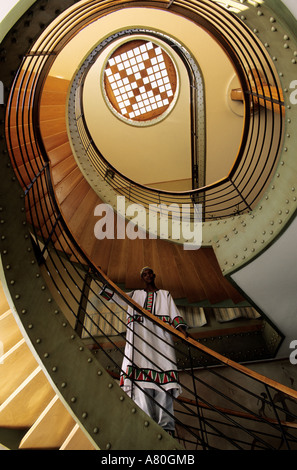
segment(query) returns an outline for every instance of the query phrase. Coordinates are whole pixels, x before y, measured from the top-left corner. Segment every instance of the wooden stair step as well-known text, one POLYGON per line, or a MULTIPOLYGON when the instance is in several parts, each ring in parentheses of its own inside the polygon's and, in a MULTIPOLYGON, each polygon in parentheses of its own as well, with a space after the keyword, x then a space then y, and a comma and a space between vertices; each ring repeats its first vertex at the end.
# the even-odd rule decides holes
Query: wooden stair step
POLYGON ((53 207, 50 199, 48 195, 44 196, 38 203, 34 204, 34 200, 32 196, 29 202, 27 203, 29 206, 26 212, 27 220, 31 223, 37 228, 42 230, 42 229, 49 220, 53 214, 53 207))
POLYGON ((22 335, 19 329, 15 319, 11 310, 6 311, 8 312, 3 313, 0 317, 0 343, 3 349, 2 353, 9 350, 17 343, 22 339, 22 335))
MULTIPOLYGON (((107 271, 107 276, 114 282, 118 284, 125 284, 125 279, 127 268, 127 243, 128 245, 127 239, 118 239, 111 245, 110 255, 110 259, 108 265, 107 271)), ((100 262, 100 256, 99 258, 99 264, 100 262)), ((92 257, 94 256, 92 252, 92 257)), ((107 264, 105 262, 105 267, 107 264)))
POLYGON ((6 313, 10 308, 9 304, 6 298, 5 292, 1 280, 0 282, 0 314, 6 313))
POLYGON ((26 187, 29 186, 32 181, 40 172, 43 166, 43 163, 40 158, 35 159, 37 160, 33 160, 26 164, 27 165, 22 165, 18 166, 16 170, 17 176, 20 181, 22 185, 26 187))
POLYGON ((79 206, 86 196, 89 191, 90 191, 90 187, 86 180, 82 179, 78 184, 74 190, 68 195, 60 205, 62 213, 64 217, 68 222, 73 217, 79 206))
POLYGON ((53 167, 71 155, 72 155, 72 151, 69 142, 69 140, 61 145, 54 148, 50 151, 48 153, 49 160, 51 164, 51 167, 53 167))
POLYGON ((60 450, 67 450, 71 451, 76 450, 84 450, 88 451, 91 450, 95 450, 94 446, 81 429, 78 424, 75 424, 75 425, 72 430, 63 443, 60 448, 60 450))
POLYGON ((52 168, 52 182, 54 186, 61 182, 65 177, 75 169, 77 165, 72 155, 70 155, 52 168))
POLYGON ((125 284, 127 289, 132 289, 139 288, 142 284, 139 273, 143 266, 144 261, 143 252, 143 239, 138 239, 132 240, 128 239, 128 242, 126 247, 127 251, 127 260, 128 264, 127 266, 125 284))
POLYGON ((44 90, 42 94, 42 96, 40 106, 65 105, 67 97, 67 93, 63 92, 59 92, 51 90, 44 90))
POLYGON ((117 240, 109 239, 106 239, 102 240, 96 240, 96 242, 93 249, 91 254, 91 258, 94 264, 99 267, 103 270, 103 272, 107 273, 110 265, 110 259, 113 248, 114 243, 117 243, 117 240))
POLYGON ((12 148, 16 148, 22 145, 28 144, 28 148, 31 141, 35 143, 34 135, 32 131, 32 127, 27 124, 22 125, 24 126, 10 126, 9 131, 9 139, 10 147, 12 148))
POLYGON ((169 241, 163 240, 158 240, 157 247, 157 252, 159 257, 160 271, 162 279, 163 284, 163 288, 171 292, 172 296, 177 299, 185 297, 185 293, 184 283, 177 266, 175 252, 181 247, 169 241))
POLYGON ((56 134, 45 136, 43 137, 43 141, 47 152, 49 152, 54 149, 68 142, 69 142, 67 133, 64 129, 64 131, 59 130, 56 134))
POLYGON ((14 167, 18 167, 21 165, 26 164, 28 163, 38 155, 38 148, 35 142, 30 142, 30 144, 28 145, 23 144, 13 148, 14 147, 9 147, 9 153, 12 163, 14 167))
POLYGON ((62 181, 55 185, 55 191, 56 197, 60 204, 65 200, 67 196, 71 193, 83 178, 83 176, 78 167, 75 167, 72 171, 67 174, 67 175, 62 181))
POLYGON ((46 121, 51 120, 58 118, 64 118, 65 120, 65 104, 59 104, 49 105, 43 104, 40 106, 39 117, 41 124, 42 128, 45 124, 46 126, 46 121))
POLYGON ((0 392, 0 403, 5 402, 17 387, 19 387, 29 374, 31 374, 37 366, 37 362, 29 349, 23 337, 21 340, 8 350, 4 349, 4 353, 0 367, 0 381, 1 385, 0 392))
POLYGON ((49 402, 55 394, 39 365, 24 381, 7 399, 0 407, 0 427, 28 428, 32 426, 44 408, 45 404, 49 402))
POLYGON ((63 443, 75 425, 75 421, 60 400, 56 394, 51 401, 38 417, 27 433, 23 438, 19 446, 19 450, 32 449, 58 449, 63 443))
MULTIPOLYGON (((97 195, 92 188, 89 188, 88 192, 82 200, 81 200, 79 205, 70 220, 68 220, 68 224, 72 233, 75 233, 77 237, 77 241, 79 242, 81 234, 84 230, 85 225, 94 212, 94 208, 95 208, 99 200, 97 195)), ((95 217, 94 219, 94 227, 95 225, 95 217)))
POLYGON ((207 298, 211 303, 211 304, 215 304, 228 298, 228 295, 223 286, 221 281, 223 277, 220 272, 220 279, 218 276, 218 271, 214 268, 213 263, 215 258, 211 256, 212 252, 212 248, 204 248, 197 251, 187 258, 189 262, 203 283, 204 288, 207 298))
POLYGON ((47 75, 49 76, 47 77, 44 85, 43 92, 52 91, 58 93, 64 93, 66 94, 68 90, 70 82, 69 80, 51 75, 47 75))
POLYGON ((201 280, 193 270, 193 268, 188 261, 190 257, 187 253, 187 249, 182 251, 179 246, 175 245, 175 257, 177 268, 183 283, 183 288, 185 293, 185 297, 191 302, 206 300, 207 296, 205 291, 204 286, 201 280))
POLYGON ((207 256, 207 260, 208 264, 211 268, 211 269, 215 274, 217 279, 213 281, 217 287, 217 290, 221 289, 225 294, 225 298, 231 299, 235 304, 241 302, 245 300, 244 298, 237 290, 223 275, 215 254, 212 248, 205 249, 205 254, 202 250, 201 255, 203 256, 207 256))
POLYGON ((67 133, 67 130, 65 117, 59 117, 61 118, 57 118, 50 120, 46 120, 48 121, 44 122, 41 128, 41 133, 43 138, 46 138, 57 134, 61 132, 63 132, 67 133))
POLYGON ((61 233, 57 238, 54 243, 54 246, 56 250, 61 251, 69 255, 71 255, 73 252, 73 248, 70 240, 65 233, 61 233))

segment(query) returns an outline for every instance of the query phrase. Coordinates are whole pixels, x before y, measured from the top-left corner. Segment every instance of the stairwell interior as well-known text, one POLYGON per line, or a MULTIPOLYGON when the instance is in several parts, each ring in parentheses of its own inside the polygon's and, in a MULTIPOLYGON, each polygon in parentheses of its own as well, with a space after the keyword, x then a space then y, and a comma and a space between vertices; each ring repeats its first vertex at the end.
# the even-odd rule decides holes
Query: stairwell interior
MULTIPOLYGON (((226 278, 216 243, 206 242, 200 250, 185 251, 181 244, 159 239, 96 240, 94 236, 94 208, 105 200, 85 173, 77 157, 69 129, 67 106, 71 81, 47 73, 38 92, 38 108, 34 103, 38 61, 34 64, 29 53, 17 75, 9 103, 9 118, 6 122, 6 140, 21 195, 25 194, 25 203, 22 211, 28 224, 23 238, 30 241, 30 257, 33 249, 35 258, 28 262, 33 266, 35 261, 39 270, 34 276, 41 282, 41 289, 56 306, 55 312, 62 312, 68 326, 78 338, 90 363, 103 365, 109 385, 118 380, 120 352, 123 348, 122 328, 111 326, 112 334, 108 334, 109 323, 104 323, 94 331, 94 317, 88 310, 88 303, 102 281, 108 282, 114 290, 121 292, 140 287, 139 270, 144 264, 153 265, 158 275, 158 285, 171 291, 179 307, 190 320, 194 339, 187 345, 178 336, 180 366, 186 393, 176 405, 179 443, 174 442, 167 436, 158 439, 161 448, 179 445, 186 448, 220 448, 227 423, 214 424, 209 409, 239 419, 255 422, 264 416, 255 403, 244 413, 232 408, 219 384, 213 403, 209 404, 205 398, 208 367, 220 363, 223 367, 222 375, 235 389, 239 385, 235 374, 243 374, 247 382, 251 379, 259 382, 266 392, 263 403, 277 403, 277 393, 272 401, 266 388, 271 387, 295 405, 294 370, 283 357, 277 358, 277 353, 284 339, 281 329, 249 298, 226 278), (196 400, 203 416, 197 428, 193 388, 192 377, 199 376, 201 391, 196 400), (262 375, 266 359, 278 358, 272 365, 273 381, 262 375), (31 111, 38 109, 37 133, 31 111), (94 339, 99 347, 91 353, 87 352, 94 339), (191 348, 191 364, 185 351, 191 348), (188 376, 185 372, 191 365, 193 374, 188 376), (248 370, 239 366, 241 362, 248 363, 248 370), (222 323, 222 314, 228 315, 222 323)), ((121 437, 117 423, 114 431, 107 428, 107 417, 98 416, 98 425, 84 423, 89 413, 75 408, 74 394, 67 395, 67 382, 55 377, 57 365, 46 365, 47 350, 37 350, 44 341, 34 335, 35 320, 27 321, 25 308, 19 314, 14 286, 18 284, 6 259, 8 248, 2 250, 4 290, 1 295, 1 342, 4 352, 1 367, 1 390, 0 441, 9 448, 90 449, 131 446, 121 437), (101 438, 101 422, 106 426, 104 434, 101 438)), ((295 419, 293 409, 288 411, 284 397, 279 402, 286 415, 280 418, 281 432, 273 430, 270 445, 289 447, 294 443, 295 419)), ((265 103, 265 93, 269 103, 283 100, 283 95, 269 97, 262 84, 253 83, 252 94, 258 95, 252 103, 256 113, 254 123, 260 126, 258 116, 263 100, 267 121, 271 126, 271 111, 265 103)), ((226 448, 265 445, 259 435, 252 440, 236 442, 233 430, 224 441, 226 448)), ((150 2, 166 14, 173 8, 175 14, 180 14, 181 5, 173 6, 165 2, 161 7, 150 2)), ((207 222, 206 236, 212 233, 211 225, 221 226, 225 222, 219 218, 207 222)), ((284 108, 277 102, 275 110, 280 123, 276 125, 280 132, 284 108)), ((159 436, 152 422, 149 445, 155 446, 155 436, 159 436)), ((205 2, 208 8, 222 9, 214 2, 205 2)), ((278 419, 268 417, 269 424, 278 427, 278 419)), ((99 16, 113 13, 97 7, 99 16)), ((86 24, 95 20, 85 12, 86 24)), ((120 2, 115 2, 111 9, 116 13, 120 2)), ((46 8, 42 2, 37 2, 42 13, 46 8)), ((143 426, 143 418, 140 412, 138 427, 143 426)), ((74 14, 74 6, 63 15, 74 14)), ((260 432, 267 422, 255 427, 260 432)), ((120 319, 124 317, 121 311, 114 314, 120 319)), ((54 349, 62 349, 58 341, 54 349)), ((232 2, 241 6, 246 2, 232 2)), ((106 188, 107 179, 101 183, 106 188)))

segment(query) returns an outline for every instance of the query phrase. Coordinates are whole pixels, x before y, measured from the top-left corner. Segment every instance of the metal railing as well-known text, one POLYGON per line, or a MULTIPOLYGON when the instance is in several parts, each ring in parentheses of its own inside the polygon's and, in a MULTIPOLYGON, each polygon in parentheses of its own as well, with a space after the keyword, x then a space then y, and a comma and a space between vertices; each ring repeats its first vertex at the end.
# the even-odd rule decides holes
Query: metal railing
MULTIPOLYGON (((80 336, 95 346, 94 353, 114 378, 119 381, 120 375, 126 373, 122 368, 122 362, 125 356, 126 330, 126 309, 123 302, 136 312, 173 336, 178 365, 180 380, 183 391, 182 396, 175 399, 175 419, 177 436, 187 449, 259 449, 296 448, 297 441, 296 426, 297 413, 296 406, 297 393, 238 364, 207 348, 190 337, 186 339, 182 334, 141 307, 109 280, 102 271, 95 266, 76 242, 61 213, 52 182, 50 163, 40 136, 38 112, 40 94, 52 56, 42 53, 39 45, 38 53, 30 53, 24 58, 16 76, 7 107, 6 124, 6 140, 11 160, 24 191, 30 232, 36 258, 43 270, 45 278, 62 310, 80 336), (112 305, 101 295, 103 286, 107 286, 122 302, 115 301, 112 305)), ((48 50, 57 26, 46 35, 44 51, 48 50)), ((83 17, 80 4, 76 10, 72 10, 71 16, 80 15, 82 21, 88 21, 88 16, 83 17)), ((121 2, 108 2, 115 7, 122 6, 121 2)), ((71 30, 67 30, 67 41, 71 35, 71 30)), ((93 6, 98 2, 88 2, 93 6)))

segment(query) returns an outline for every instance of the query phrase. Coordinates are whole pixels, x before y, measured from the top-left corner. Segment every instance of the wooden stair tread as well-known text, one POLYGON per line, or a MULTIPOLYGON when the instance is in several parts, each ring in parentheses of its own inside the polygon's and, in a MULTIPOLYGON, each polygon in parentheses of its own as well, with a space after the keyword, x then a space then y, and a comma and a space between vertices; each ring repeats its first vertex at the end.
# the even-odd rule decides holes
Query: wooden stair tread
POLYGON ((185 296, 190 302, 201 301, 206 299, 206 295, 203 284, 195 271, 189 262, 190 258, 189 253, 181 247, 176 245, 175 248, 175 257, 178 270, 183 281, 183 285, 185 296))
POLYGON ((9 397, 0 407, 0 427, 28 428, 28 427, 32 426, 44 408, 44 404, 50 401, 54 394, 54 393, 40 367, 37 367, 26 379, 9 397), (27 406, 23 406, 25 402, 27 406))
POLYGON ((160 277, 162 278, 163 288, 171 292, 172 296, 175 298, 185 298, 185 287, 176 262, 175 252, 178 247, 171 242, 167 242, 166 240, 158 240, 157 247, 158 256, 160 265, 160 277))
POLYGON ((4 289, 1 280, 0 282, 0 313, 1 315, 5 313, 9 310, 10 310, 10 307, 5 295, 4 289))
POLYGON ((41 127, 41 133, 43 138, 49 137, 57 134, 61 132, 63 132, 67 133, 67 131, 65 117, 59 117, 61 118, 57 118, 45 121, 41 127))
POLYGON ((59 203, 61 204, 66 198, 75 188, 79 183, 83 177, 83 176, 78 167, 75 167, 74 169, 65 176, 63 180, 56 184, 55 189, 56 197, 59 203))
POLYGON ((22 336, 11 310, 6 311, 8 312, 3 313, 0 317, 0 341, 2 345, 3 349, 3 353, 9 350, 17 343, 22 339, 22 336))
POLYGON ((69 140, 61 145, 54 148, 48 152, 48 155, 51 165, 52 168, 57 164, 59 163, 69 156, 72 155, 71 146, 70 148, 69 140))
POLYGON ((52 168, 52 181, 54 186, 61 182, 64 178, 76 168, 76 163, 72 155, 71 155, 61 161, 52 168))
POLYGON ((44 85, 43 92, 46 92, 51 91, 59 93, 64 92, 62 93, 67 93, 68 88, 70 83, 69 80, 51 75, 48 75, 44 85))
POLYGON ((48 152, 68 142, 69 142, 67 133, 65 130, 61 131, 59 128, 59 130, 56 134, 45 136, 43 138, 44 144, 47 151, 48 152))
POLYGON ((8 350, 4 349, 3 362, 0 366, 0 381, 1 385, 0 392, 0 404, 4 403, 15 389, 21 385, 28 375, 32 373, 37 366, 37 362, 29 349, 23 337, 12 347, 8 350))
POLYGON ((65 104, 53 104, 55 105, 49 104, 45 104, 43 103, 40 107, 40 117, 41 126, 46 125, 46 121, 51 120, 58 118, 64 118, 65 120, 65 104))
POLYGON ((19 446, 19 449, 58 449, 63 443, 73 428, 75 421, 59 399, 56 394, 54 397, 40 415, 23 438, 19 446))
POLYGON ((60 450, 95 450, 94 446, 86 436, 77 423, 75 425, 72 430, 63 443, 60 447, 60 450))
MULTIPOLYGON (((98 201, 98 195, 94 192, 92 188, 89 188, 88 192, 82 200, 80 204, 77 208, 72 217, 68 220, 68 224, 72 232, 76 234, 79 240, 81 234, 84 229, 86 223, 90 217, 90 215, 94 213, 94 209, 98 201)), ((95 224, 94 222, 93 228, 95 224)))
POLYGON ((78 184, 74 190, 67 196, 61 204, 61 211, 66 220, 70 221, 75 214, 79 206, 86 196, 90 189, 88 184, 84 178, 78 184))

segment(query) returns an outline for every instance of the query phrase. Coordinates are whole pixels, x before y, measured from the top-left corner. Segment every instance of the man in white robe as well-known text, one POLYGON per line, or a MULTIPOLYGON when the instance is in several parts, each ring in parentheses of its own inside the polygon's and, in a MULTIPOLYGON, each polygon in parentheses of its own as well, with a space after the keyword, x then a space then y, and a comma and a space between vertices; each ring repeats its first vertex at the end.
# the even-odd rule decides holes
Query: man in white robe
MULTIPOLYGON (((178 375, 175 351, 171 334, 145 316, 140 314, 132 307, 128 305, 127 314, 127 324, 126 343, 120 381, 120 385, 123 389, 137 404, 143 410, 168 432, 174 435, 175 425, 173 407, 173 398, 181 394, 181 387, 178 381, 178 375)), ((151 268, 145 266, 140 273, 145 285, 144 289, 134 291, 128 294, 137 303, 163 321, 181 330, 186 335, 187 326, 180 314, 169 291, 158 289, 155 285, 155 274, 151 268)), ((123 304, 123 301, 115 295, 111 298, 118 303, 123 304)))

